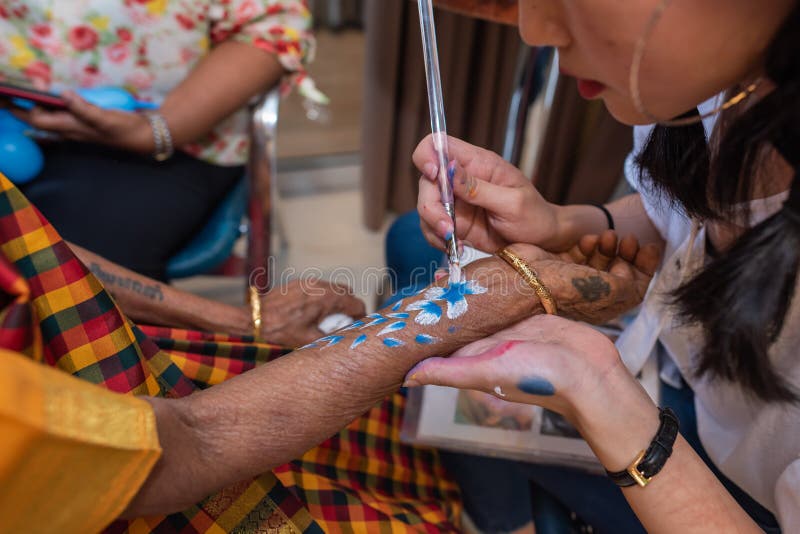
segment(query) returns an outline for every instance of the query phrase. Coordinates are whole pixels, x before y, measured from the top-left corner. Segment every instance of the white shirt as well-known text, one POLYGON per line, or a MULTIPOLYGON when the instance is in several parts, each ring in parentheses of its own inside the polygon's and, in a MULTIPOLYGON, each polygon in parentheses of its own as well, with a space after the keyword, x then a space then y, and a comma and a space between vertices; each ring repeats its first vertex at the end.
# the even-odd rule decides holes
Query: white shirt
MULTIPOLYGON (((637 167, 631 155, 626 164, 626 175, 630 183, 640 192, 648 215, 666 242, 664 260, 650 287, 639 314, 617 343, 623 360, 635 374, 651 354, 657 340, 661 341, 673 364, 694 391, 699 437, 710 458, 723 473, 774 514, 785 532, 800 532, 800 408, 797 404, 765 403, 754 400, 735 384, 721 380, 715 381, 694 377, 692 364, 703 346, 703 333, 698 325, 681 326, 663 298, 705 265, 705 230, 660 199, 649 194, 640 186, 637 167)), ((800 391, 800 286, 779 338, 770 351, 771 361, 779 373, 800 391)), ((779 210, 786 197, 785 193, 751 203, 751 224, 755 224, 779 210)), ((636 127, 634 134, 634 154, 644 146, 652 127, 636 127)), ((701 106, 701 112, 714 108, 715 102, 710 101, 701 106)), ((706 130, 710 133, 714 119, 705 121, 706 130)))

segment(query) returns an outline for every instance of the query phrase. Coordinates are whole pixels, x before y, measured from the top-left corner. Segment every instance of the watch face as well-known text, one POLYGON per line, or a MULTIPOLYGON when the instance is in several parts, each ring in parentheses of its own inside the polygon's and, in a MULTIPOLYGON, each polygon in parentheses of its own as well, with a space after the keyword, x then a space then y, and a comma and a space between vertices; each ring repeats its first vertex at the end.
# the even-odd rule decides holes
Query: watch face
POLYGON ((435 0, 434 3, 436 7, 450 10, 470 16, 475 18, 479 18, 512 25, 517 25, 518 19, 518 7, 517 0, 435 0))

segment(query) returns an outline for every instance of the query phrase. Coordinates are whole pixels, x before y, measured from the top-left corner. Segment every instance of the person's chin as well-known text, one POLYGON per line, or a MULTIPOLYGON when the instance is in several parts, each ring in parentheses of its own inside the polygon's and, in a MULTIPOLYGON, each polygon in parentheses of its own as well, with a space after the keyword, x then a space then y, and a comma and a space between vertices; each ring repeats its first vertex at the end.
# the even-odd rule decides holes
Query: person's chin
POLYGON ((609 113, 619 122, 629 126, 648 125, 654 122, 652 118, 642 114, 638 111, 630 100, 618 98, 611 94, 603 95, 602 99, 609 113))

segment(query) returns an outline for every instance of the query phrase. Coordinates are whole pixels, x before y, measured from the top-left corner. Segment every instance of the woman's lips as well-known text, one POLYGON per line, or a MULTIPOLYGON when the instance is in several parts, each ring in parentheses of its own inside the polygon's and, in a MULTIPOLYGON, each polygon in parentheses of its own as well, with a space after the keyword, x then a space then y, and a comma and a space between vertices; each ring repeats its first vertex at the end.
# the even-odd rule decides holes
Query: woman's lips
POLYGON ((577 84, 578 90, 581 96, 586 99, 591 99, 597 96, 605 90, 606 86, 598 81, 590 80, 578 79, 577 84))
POLYGON ((586 99, 590 99, 596 97, 606 89, 606 86, 600 82, 595 80, 582 79, 578 78, 568 70, 560 65, 559 70, 562 75, 576 78, 577 82, 578 90, 581 96, 586 99))

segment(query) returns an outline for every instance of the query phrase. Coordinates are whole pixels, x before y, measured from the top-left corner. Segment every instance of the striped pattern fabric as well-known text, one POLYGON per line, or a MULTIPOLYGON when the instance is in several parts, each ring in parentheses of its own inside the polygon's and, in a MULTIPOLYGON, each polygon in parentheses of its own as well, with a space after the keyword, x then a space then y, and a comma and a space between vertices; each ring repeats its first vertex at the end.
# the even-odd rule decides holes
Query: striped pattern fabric
MULTIPOLYGON (((139 327, 128 321, 98 279, 78 260, 50 224, 4 176, 0 177, 0 345, 110 390, 135 395, 181 397, 223 381, 287 353, 275 345, 253 343, 251 339, 165 328, 139 327)), ((219 492, 183 512, 167 516, 115 522, 106 529, 113 533, 200 533, 223 532, 304 533, 331 532, 456 532, 460 506, 457 490, 443 472, 435 452, 400 445, 398 436, 404 400, 399 394, 380 404, 333 438, 288 465, 219 492)))
POLYGON ((424 533, 457 532, 461 508, 459 493, 440 465, 435 451, 411 448, 401 444, 399 440, 405 397, 399 393, 354 422, 336 436, 308 452, 300 459, 275 470, 278 479, 302 500, 326 533, 424 533))
POLYGON ((289 349, 263 343, 255 343, 253 337, 237 337, 228 335, 150 326, 140 326, 141 331, 163 352, 167 354, 172 362, 199 387, 203 388, 215 385, 290 352, 289 349))

